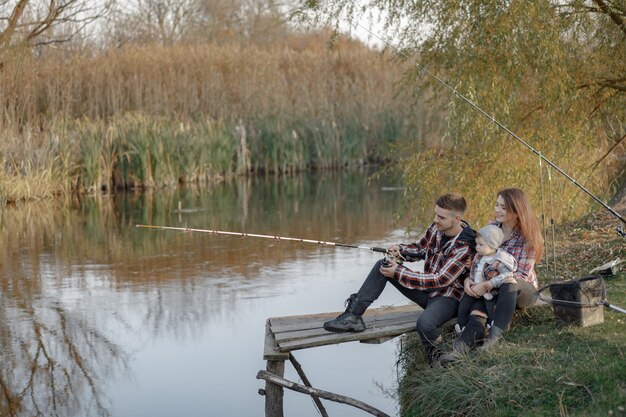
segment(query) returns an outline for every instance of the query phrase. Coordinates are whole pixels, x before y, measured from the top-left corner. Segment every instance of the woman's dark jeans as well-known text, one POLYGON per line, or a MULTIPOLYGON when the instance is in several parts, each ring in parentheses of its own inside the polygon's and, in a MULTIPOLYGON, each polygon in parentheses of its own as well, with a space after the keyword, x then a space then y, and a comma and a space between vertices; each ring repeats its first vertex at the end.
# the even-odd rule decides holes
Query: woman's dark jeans
POLYGON ((441 326, 448 321, 456 316, 458 307, 458 301, 453 298, 440 296, 429 298, 427 292, 415 289, 410 289, 403 286, 395 279, 389 279, 382 275, 379 270, 382 261, 378 261, 374 266, 358 292, 359 300, 364 302, 366 307, 378 298, 383 291, 388 282, 399 290, 404 296, 413 301, 422 307, 424 311, 419 317, 416 323, 417 330, 423 343, 428 346, 433 346, 435 342, 439 337, 441 333, 441 326))
POLYGON ((493 325, 503 330, 507 329, 511 321, 516 308, 526 308, 531 306, 536 302, 537 298, 536 289, 529 283, 520 279, 516 279, 516 283, 510 284, 502 284, 496 297, 494 297, 495 307, 495 311, 493 319, 493 325))

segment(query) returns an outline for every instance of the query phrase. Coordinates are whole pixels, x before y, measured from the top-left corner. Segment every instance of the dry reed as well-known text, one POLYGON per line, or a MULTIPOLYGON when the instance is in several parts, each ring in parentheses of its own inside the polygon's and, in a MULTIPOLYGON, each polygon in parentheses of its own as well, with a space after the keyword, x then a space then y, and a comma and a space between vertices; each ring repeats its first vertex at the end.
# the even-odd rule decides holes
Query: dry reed
MULTIPOLYGON (((135 46, 109 50, 89 56, 59 52, 40 57, 25 54, 8 62, 0 72, 0 101, 3 111, 0 116, 4 178, 24 179, 46 172, 54 173, 50 189, 65 191, 160 186, 189 181, 203 181, 230 175, 264 172, 285 173, 314 168, 331 168, 363 163, 380 157, 378 145, 411 136, 421 122, 412 114, 415 110, 394 95, 394 83, 400 76, 401 68, 383 56, 362 46, 348 44, 335 50, 312 48, 298 50, 285 47, 264 48, 256 47, 207 45, 135 46)), ((30 197, 28 193, 17 193, 5 186, 1 197, 6 201, 30 197)))

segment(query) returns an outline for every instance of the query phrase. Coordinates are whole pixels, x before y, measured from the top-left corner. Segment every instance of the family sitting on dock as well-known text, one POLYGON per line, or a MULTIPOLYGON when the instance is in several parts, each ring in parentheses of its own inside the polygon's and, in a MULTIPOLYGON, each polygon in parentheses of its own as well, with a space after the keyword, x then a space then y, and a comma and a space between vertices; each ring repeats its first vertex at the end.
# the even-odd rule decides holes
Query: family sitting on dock
POLYGON ((498 191, 495 207, 495 221, 475 232, 463 219, 467 204, 463 196, 453 193, 444 194, 435 201, 435 220, 419 240, 410 244, 397 244, 388 248, 389 257, 375 264, 359 291, 348 298, 346 312, 323 324, 326 330, 334 332, 360 332, 366 328, 361 316, 380 295, 388 283, 397 288, 401 293, 424 309, 417 321, 416 326, 429 362, 449 363, 458 360, 475 347, 486 351, 500 340, 512 320, 515 309, 529 307, 535 302, 538 283, 534 265, 542 258, 543 240, 538 222, 523 191, 515 187, 498 191), (438 346, 441 339, 441 326, 457 316, 457 337, 450 352, 442 355, 438 346), (418 272, 396 262, 397 258, 409 261, 424 260, 424 272, 418 272))

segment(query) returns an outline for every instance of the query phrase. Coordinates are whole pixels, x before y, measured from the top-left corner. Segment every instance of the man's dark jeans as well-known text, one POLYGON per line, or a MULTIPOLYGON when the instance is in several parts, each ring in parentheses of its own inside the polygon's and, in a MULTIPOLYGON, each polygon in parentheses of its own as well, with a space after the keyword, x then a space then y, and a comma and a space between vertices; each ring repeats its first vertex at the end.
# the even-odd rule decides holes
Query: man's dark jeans
POLYGON ((424 311, 417 320, 416 326, 423 343, 428 346, 433 346, 435 342, 441 334, 441 326, 448 321, 457 315, 458 301, 449 297, 439 297, 428 298, 428 292, 415 289, 410 289, 403 286, 395 279, 389 279, 382 275, 379 270, 382 261, 378 261, 374 266, 358 292, 359 298, 368 305, 377 299, 383 291, 388 282, 399 290, 402 294, 422 307, 424 311))

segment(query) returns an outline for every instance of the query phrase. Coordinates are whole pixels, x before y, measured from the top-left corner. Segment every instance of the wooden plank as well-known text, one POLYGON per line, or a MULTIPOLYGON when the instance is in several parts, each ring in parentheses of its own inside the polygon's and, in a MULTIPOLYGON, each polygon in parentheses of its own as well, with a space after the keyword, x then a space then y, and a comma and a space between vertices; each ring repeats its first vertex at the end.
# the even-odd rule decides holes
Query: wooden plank
POLYGON ((388 337, 395 337, 405 333, 414 331, 415 327, 414 323, 405 323, 386 327, 383 329, 369 329, 359 333, 350 333, 328 334, 310 338, 279 343, 279 350, 282 352, 308 348, 348 342, 375 339, 380 339, 388 337))
MULTIPOLYGON (((329 332, 323 329, 314 329, 312 330, 308 330, 304 332, 293 332, 296 334, 290 335, 285 335, 285 337, 279 339, 275 342, 279 345, 292 341, 303 340, 315 337, 332 335, 338 333, 329 332)), ((369 327, 367 329, 374 329, 382 332, 387 328, 391 326, 408 324, 415 327, 415 320, 410 320, 408 321, 395 321, 387 323, 385 326, 369 327)))
POLYGON ((327 313, 312 314, 293 316, 275 317, 271 317, 270 320, 273 325, 279 325, 298 324, 305 323, 309 321, 322 320, 326 320, 337 316, 340 312, 325 312, 327 313))
MULTIPOLYGON (((321 322, 317 327, 308 329, 277 333, 273 332, 277 343, 281 343, 290 340, 300 339, 320 335, 328 334, 329 332, 324 329, 321 322)), ((420 313, 412 313, 414 314, 397 317, 383 318, 374 322, 366 322, 366 327, 370 329, 378 328, 377 329, 396 324, 405 323, 413 323, 414 325, 420 313)))
MULTIPOLYGON (((422 310, 415 310, 417 311, 408 312, 394 313, 386 315, 380 315, 372 317, 368 317, 364 318, 364 322, 369 326, 375 326, 381 323, 396 320, 417 319, 421 313, 422 310)), ((315 321, 307 322, 300 325, 282 325, 274 326, 270 325, 270 330, 276 335, 297 331, 303 331, 323 328, 324 320, 317 320, 315 321)))
MULTIPOLYGON (((288 341, 330 334, 322 327, 322 323, 320 322, 317 327, 309 329, 277 333, 273 331, 275 339, 278 344, 288 341)), ((401 316, 393 317, 387 317, 389 318, 382 317, 378 320, 373 322, 366 322, 367 329, 380 329, 391 325, 407 323, 413 323, 414 326, 419 314, 415 312, 409 314, 405 313, 401 316)))
POLYGON ((270 329, 269 320, 266 320, 266 325, 264 345, 264 349, 263 358, 268 361, 273 360, 283 361, 289 358, 288 353, 283 353, 279 351, 278 346, 274 337, 270 329))
POLYGON ((360 343, 367 344, 381 344, 393 339, 399 336, 400 335, 396 335, 394 336, 388 336, 375 338, 371 339, 359 340, 360 343))
MULTIPOLYGON (((336 315, 329 318, 315 318, 304 321, 298 321, 297 323, 279 324, 275 324, 270 321, 271 329, 274 334, 285 332, 311 329, 323 327, 323 323, 328 320, 336 318, 336 315)), ((412 316, 413 317, 417 317, 422 310, 420 307, 409 311, 400 311, 398 312, 392 311, 381 314, 372 315, 368 316, 364 316, 364 322, 373 324, 379 321, 412 316)))
MULTIPOLYGON (((360 343, 369 344, 381 344, 387 341, 399 336, 398 334, 393 336, 388 336, 369 339, 359 340, 360 343)), ((457 318, 454 317, 442 325, 441 329, 443 333, 447 333, 453 331, 454 326, 457 322, 457 318)), ((411 330, 415 331, 416 327, 411 330)), ((407 333, 409 332, 404 332, 407 333)))
MULTIPOLYGON (((332 313, 326 313, 322 315, 298 316, 293 317, 288 320, 281 320, 281 318, 270 318, 271 331, 275 334, 285 332, 312 329, 322 327, 323 323, 328 320, 336 317, 341 313, 336 312, 332 313)), ((423 309, 415 304, 408 306, 404 306, 391 308, 377 309, 373 309, 369 315, 369 310, 363 315, 365 323, 373 323, 379 320, 394 317, 401 317, 406 315, 415 314, 423 309)))
POLYGON ((390 336, 395 336, 415 330, 415 323, 405 323, 396 325, 388 326, 383 329, 366 329, 365 331, 357 333, 329 333, 326 335, 282 343, 279 343, 279 351, 284 352, 295 350, 341 343, 353 341, 357 341, 390 336))
MULTIPOLYGON (((271 317, 270 320, 273 324, 286 324, 304 322, 309 320, 318 318, 319 319, 333 318, 342 313, 344 311, 340 311, 336 312, 331 312, 289 316, 271 317)), ((367 309, 363 316, 368 317, 386 313, 419 310, 422 308, 415 304, 408 304, 410 305, 396 306, 391 306, 367 309)))
MULTIPOLYGON (((410 311, 422 308, 412 302, 411 304, 396 306, 384 306, 376 308, 371 308, 367 309, 363 316, 367 317, 390 312, 410 311)), ((300 315, 284 316, 272 317, 271 319, 275 320, 279 323, 285 321, 289 322, 301 319, 305 320, 313 318, 320 318, 333 317, 344 311, 338 311, 336 312, 331 312, 319 313, 300 315)))

